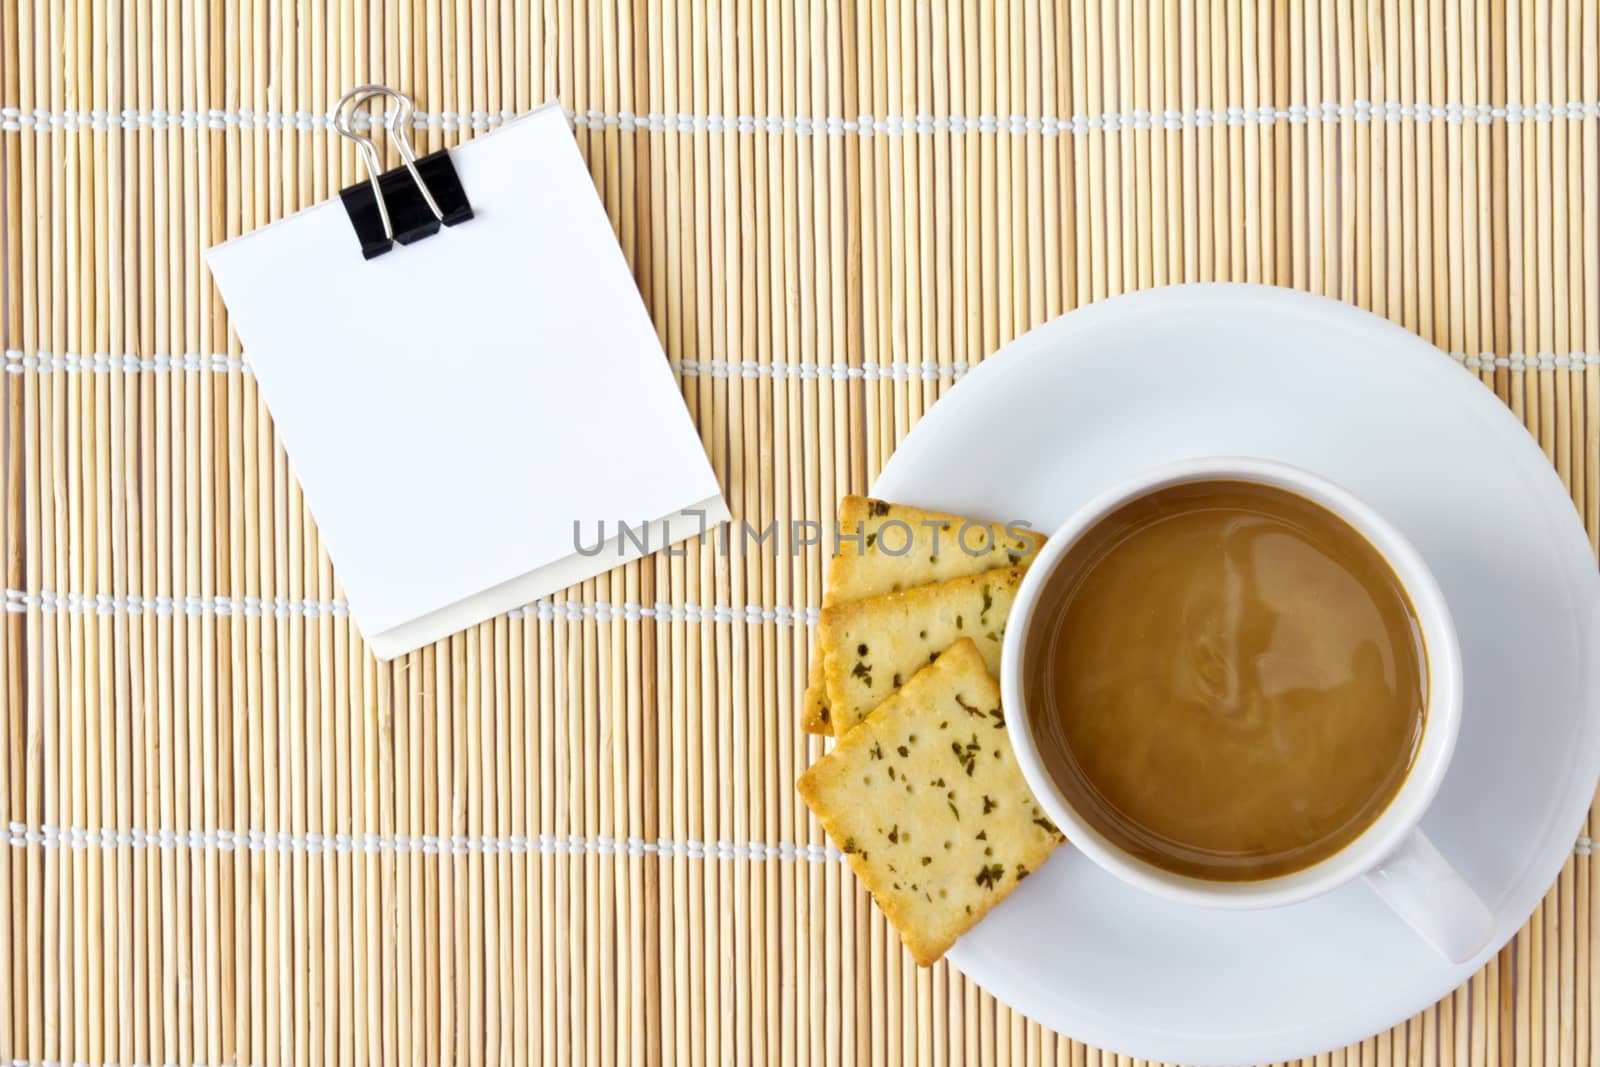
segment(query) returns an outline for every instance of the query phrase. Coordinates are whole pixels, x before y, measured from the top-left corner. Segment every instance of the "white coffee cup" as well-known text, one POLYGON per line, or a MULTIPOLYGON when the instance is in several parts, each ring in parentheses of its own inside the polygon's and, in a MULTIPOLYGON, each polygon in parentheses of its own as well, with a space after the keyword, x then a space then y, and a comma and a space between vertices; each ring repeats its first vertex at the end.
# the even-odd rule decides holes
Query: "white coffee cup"
POLYGON ((1047 541, 1018 589, 1004 641, 1001 684, 1007 724, 1019 764, 1038 801, 1069 841, 1099 866, 1130 885, 1175 901, 1217 908, 1250 909, 1291 905, 1324 893, 1362 877, 1406 924, 1451 962, 1466 962, 1483 949, 1493 934, 1493 917, 1485 905, 1417 827, 1445 776, 1459 730, 1462 703, 1460 654, 1452 620, 1441 590, 1419 553, 1390 523, 1353 495, 1324 479, 1285 464, 1248 458, 1202 458, 1169 464, 1119 482, 1078 509, 1047 541), (1420 629, 1427 662, 1427 693, 1422 731, 1412 765, 1391 802, 1361 834, 1336 853, 1300 870, 1256 881, 1211 881, 1163 870, 1114 845, 1075 810, 1041 758, 1026 700, 1027 640, 1044 588, 1075 542, 1119 506, 1168 486, 1215 480, 1243 481, 1283 489, 1324 507, 1361 533, 1384 557, 1410 599, 1420 629))

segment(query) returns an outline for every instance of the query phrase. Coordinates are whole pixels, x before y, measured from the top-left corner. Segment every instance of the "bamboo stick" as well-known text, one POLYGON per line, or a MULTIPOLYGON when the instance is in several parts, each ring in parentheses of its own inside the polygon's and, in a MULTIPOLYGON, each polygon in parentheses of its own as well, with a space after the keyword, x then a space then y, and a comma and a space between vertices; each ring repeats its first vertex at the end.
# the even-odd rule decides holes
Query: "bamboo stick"
MULTIPOLYGON (((21 387, 7 385, 8 473, 17 479, 7 490, 8 578, 20 570, 25 590, 40 589, 40 506, 32 505, 41 493, 39 433, 40 411, 40 374, 25 368, 21 387), (12 448, 20 425, 21 442, 12 448), (20 558, 15 557, 17 544, 23 546, 20 558)), ((37 211, 23 211, 22 203, 37 204, 41 165, 31 138, 5 136, 4 140, 7 170, 7 264, 20 296, 7 312, 7 338, 36 353, 39 346, 37 269, 32 255, 37 237, 37 211)), ((43 848, 30 842, 22 861, 26 925, 19 937, 26 945, 13 957, 21 972, 15 989, 26 991, 26 1004, 18 994, 12 1027, 13 1051, 36 1059, 43 1055, 43 848)), ((8 799, 26 827, 37 833, 43 819, 40 727, 25 732, 22 745, 16 745, 15 711, 7 735, 12 741, 7 767, 18 765, 8 799), (21 783, 20 806, 15 789, 21 783)), ((42 725, 41 671, 44 639, 39 607, 29 608, 22 621, 23 651, 12 670, 7 695, 14 698, 20 686, 24 694, 10 706, 25 709, 29 722, 42 725)), ((36 102, 33 13, 24 5, 0 15, 0 26, 7 34, 7 71, 7 89, 15 76, 18 104, 29 108, 36 102)))
MULTIPOLYGON (((20 1058, 26 1046, 26 974, 23 930, 13 928, 16 916, 25 913, 27 862, 20 854, 13 863, 13 849, 8 846, 0 858, 0 913, 8 917, 0 925, 0 980, 0 1054, 20 1058)), ((26 814, 24 733, 18 712, 26 703, 23 663, 27 653, 25 619, 6 618, 0 664, 0 690, 12 712, 4 730, 4 758, 0 771, 0 794, 10 821, 22 821, 26 814)), ((25 558, 23 554, 25 482, 23 459, 26 385, 9 382, 4 391, 6 461, 4 471, 4 570, 7 589, 22 589, 25 582, 25 558)), ((22 207, 20 137, 0 134, 0 167, 5 175, 5 238, 1 242, 7 276, 20 279, 22 269, 21 216, 22 207)), ((21 100, 18 64, 9 61, 19 52, 18 13, 13 6, 0 13, 0 54, 7 57, 7 71, 0 78, 0 90, 8 99, 21 100)), ((17 301, 12 299, 4 320, 3 337, 6 348, 21 341, 22 313, 17 301)))

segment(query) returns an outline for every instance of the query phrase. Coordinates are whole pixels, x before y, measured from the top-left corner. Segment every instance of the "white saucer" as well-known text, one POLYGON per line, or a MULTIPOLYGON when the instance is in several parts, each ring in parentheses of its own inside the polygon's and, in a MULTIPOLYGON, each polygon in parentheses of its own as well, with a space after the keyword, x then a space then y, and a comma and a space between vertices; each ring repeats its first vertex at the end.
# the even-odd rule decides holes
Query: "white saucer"
POLYGON ((1498 936, 1477 961, 1454 967, 1430 951, 1360 883, 1290 909, 1228 914, 1163 902, 1120 884, 1067 846, 955 947, 949 959, 988 991, 1046 1026, 1087 1043, 1138 1057, 1195 1064, 1257 1063, 1306 1056, 1363 1039, 1411 1016, 1467 980, 1528 918, 1574 846, 1600 771, 1600 579, 1575 509, 1542 452, 1493 394, 1437 350, 1396 325, 1339 303, 1285 290, 1219 284, 1154 290, 1099 303, 1042 326, 981 364, 916 426, 872 488, 878 497, 1000 520, 1025 519, 1046 532, 1111 480, 1172 459, 1208 455, 1258 456, 1295 464, 1341 483, 1388 516, 1426 557, 1449 601, 1461 642, 1467 700, 1455 761, 1422 827, 1495 912, 1498 936))

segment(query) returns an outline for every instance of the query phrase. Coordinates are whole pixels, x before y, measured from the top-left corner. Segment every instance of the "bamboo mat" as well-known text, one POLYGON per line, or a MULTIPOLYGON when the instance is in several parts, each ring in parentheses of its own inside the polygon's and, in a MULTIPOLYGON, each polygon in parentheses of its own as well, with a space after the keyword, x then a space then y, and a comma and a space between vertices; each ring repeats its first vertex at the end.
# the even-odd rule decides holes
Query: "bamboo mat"
MULTIPOLYGON (((1307 288, 1373 309, 1438 343, 1508 404, 1546 451, 1595 539, 1600 529, 1600 11, 1594 0, 1014 3, 995 0, 655 3, 608 0, 385 0, 360 7, 247 0, 7 3, 0 23, 5 285, 5 756, 0 765, 9 829, 0 851, 0 1062, 183 1064, 722 1062, 1111 1064, 1115 1058, 1053 1036, 985 996, 948 966, 916 970, 793 797, 795 773, 822 750, 794 725, 822 574, 817 550, 647 559, 385 666, 367 656, 199 252, 332 193, 359 173, 322 116, 343 88, 374 79, 415 94, 422 147, 451 145, 553 95, 561 98, 736 516, 753 523, 830 518, 839 493, 863 490, 911 425, 973 364, 1028 327, 1096 298, 1171 281, 1231 279, 1307 288)), ((1585 836, 1529 927, 1467 987, 1393 1032, 1317 1060, 1317 1065, 1590 1063, 1600 1034, 1600 984, 1593 981, 1600 906, 1585 836)), ((430 307, 406 314, 468 316, 472 307, 430 307)))

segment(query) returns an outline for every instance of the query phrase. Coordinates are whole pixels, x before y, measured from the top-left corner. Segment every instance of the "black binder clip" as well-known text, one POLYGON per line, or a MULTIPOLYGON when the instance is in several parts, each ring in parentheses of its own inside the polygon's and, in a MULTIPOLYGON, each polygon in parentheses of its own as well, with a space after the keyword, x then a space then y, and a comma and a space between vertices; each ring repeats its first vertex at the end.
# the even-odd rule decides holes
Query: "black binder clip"
POLYGON ((363 258, 370 259, 388 252, 396 242, 406 245, 436 233, 441 225, 450 226, 473 218, 473 210, 446 149, 417 159, 407 136, 414 107, 408 96, 383 86, 370 84, 356 87, 339 99, 332 122, 336 132, 357 143, 368 177, 367 182, 343 189, 339 194, 361 243, 363 258), (381 174, 378 153, 369 135, 355 126, 355 116, 369 101, 381 97, 392 97, 397 106, 382 119, 402 159, 402 166, 381 174))

